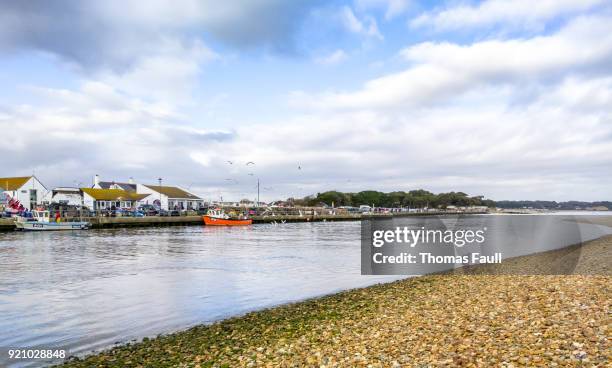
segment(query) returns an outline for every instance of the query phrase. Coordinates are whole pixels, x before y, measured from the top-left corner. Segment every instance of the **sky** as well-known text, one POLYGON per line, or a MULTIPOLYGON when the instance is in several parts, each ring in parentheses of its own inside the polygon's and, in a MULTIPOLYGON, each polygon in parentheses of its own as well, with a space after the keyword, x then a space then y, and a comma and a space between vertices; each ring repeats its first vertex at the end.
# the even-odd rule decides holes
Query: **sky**
POLYGON ((612 200, 612 2, 603 0, 475 1, 357 0, 332 1, 280 0, 198 0, 20 1, 0 0, 0 176, 36 175, 46 186, 91 186, 95 174, 108 181, 126 181, 131 177, 144 184, 178 185, 211 200, 254 199, 259 178, 261 200, 301 197, 323 191, 400 190, 425 189, 435 192, 460 191, 498 200, 612 200))

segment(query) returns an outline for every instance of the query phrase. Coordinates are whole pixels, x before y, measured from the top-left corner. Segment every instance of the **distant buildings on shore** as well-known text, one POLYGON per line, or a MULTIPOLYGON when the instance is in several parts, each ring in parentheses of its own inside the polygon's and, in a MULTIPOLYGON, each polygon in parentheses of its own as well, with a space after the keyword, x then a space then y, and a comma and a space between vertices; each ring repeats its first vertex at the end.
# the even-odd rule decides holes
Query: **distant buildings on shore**
MULTIPOLYGON (((14 177, 0 178, 0 210, 7 209, 14 212, 34 209, 42 204, 56 203, 73 206, 83 206, 95 211, 118 209, 132 209, 144 204, 167 211, 178 210, 196 210, 206 206, 203 199, 185 189, 175 186, 163 186, 160 179, 158 185, 137 183, 131 178, 126 182, 102 181, 99 176, 95 175, 92 186, 83 188, 69 187, 59 187, 48 190, 36 176, 14 177)), ((497 210, 503 212, 512 212, 518 210, 525 212, 538 211, 572 210, 605 211, 612 209, 612 202, 579 202, 573 201, 565 202, 535 201, 490 201, 496 204, 497 210)), ((320 202, 312 207, 327 208, 349 212, 381 212, 390 211, 419 212, 436 211, 442 208, 449 212, 459 212, 490 211, 488 206, 462 206, 448 205, 444 207, 406 207, 388 208, 363 205, 359 207, 336 206, 320 202)), ((233 202, 214 201, 206 204, 223 207, 248 208, 256 207, 291 208, 295 207, 293 201, 276 201, 269 204, 244 199, 233 202)))
POLYGON ((136 183, 131 177, 127 183, 116 182, 100 181, 99 175, 95 175, 93 189, 99 189, 94 196, 91 195, 94 209, 109 208, 108 205, 114 205, 118 208, 128 208, 135 207, 135 203, 152 205, 165 210, 188 210, 200 208, 203 204, 203 199, 184 189, 174 186, 167 186, 136 183), (119 207, 115 203, 124 201, 125 206, 119 207))
POLYGON ((110 181, 101 181, 99 176, 95 175, 92 187, 86 188, 60 187, 49 190, 34 176, 24 177, 12 177, 0 178, 0 203, 4 208, 16 211, 31 210, 45 203, 58 203, 76 206, 84 206, 92 210, 105 210, 125 208, 134 208, 144 204, 152 205, 163 210, 185 210, 198 209, 204 205, 203 199, 188 191, 179 187, 135 183, 132 178, 126 183, 110 181))

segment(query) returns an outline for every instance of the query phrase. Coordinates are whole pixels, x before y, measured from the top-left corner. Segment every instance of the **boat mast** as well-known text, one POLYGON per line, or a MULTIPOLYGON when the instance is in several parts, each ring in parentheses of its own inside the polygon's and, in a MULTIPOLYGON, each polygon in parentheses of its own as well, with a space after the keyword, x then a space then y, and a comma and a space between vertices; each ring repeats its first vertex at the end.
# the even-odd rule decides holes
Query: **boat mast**
POLYGON ((257 180, 257 202, 256 207, 259 207, 260 199, 260 182, 258 177, 257 180))

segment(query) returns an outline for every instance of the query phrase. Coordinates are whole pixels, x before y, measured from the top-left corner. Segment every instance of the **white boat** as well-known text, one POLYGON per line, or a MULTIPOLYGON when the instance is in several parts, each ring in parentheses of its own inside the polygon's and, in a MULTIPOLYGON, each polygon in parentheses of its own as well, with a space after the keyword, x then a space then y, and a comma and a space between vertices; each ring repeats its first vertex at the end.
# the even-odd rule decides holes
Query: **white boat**
POLYGON ((33 218, 18 217, 15 223, 17 230, 36 231, 45 231, 68 230, 81 230, 88 229, 92 225, 88 222, 81 221, 73 222, 62 222, 50 221, 49 211, 32 211, 33 218))

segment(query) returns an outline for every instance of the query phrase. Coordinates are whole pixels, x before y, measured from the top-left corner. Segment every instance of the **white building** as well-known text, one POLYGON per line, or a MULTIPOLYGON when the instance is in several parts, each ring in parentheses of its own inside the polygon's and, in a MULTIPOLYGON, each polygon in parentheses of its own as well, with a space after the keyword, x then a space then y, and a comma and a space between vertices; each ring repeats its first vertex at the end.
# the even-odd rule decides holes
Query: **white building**
POLYGON ((50 202, 58 203, 63 204, 74 206, 81 206, 83 202, 83 194, 79 188, 63 187, 59 187, 51 190, 50 202))
POLYGON ((42 204, 44 198, 48 191, 46 187, 34 176, 30 176, 26 177, 10 177, 0 178, 0 203, 7 207, 10 200, 12 199, 15 204, 15 200, 26 209, 30 210, 35 209, 36 206, 42 204))
MULTIPOLYGON (((135 183, 131 177, 128 182, 101 181, 99 175, 95 175, 94 180, 93 189, 104 190, 120 190, 127 193, 136 194, 140 196, 137 200, 139 204, 147 204, 156 206, 164 210, 180 210, 199 209, 203 204, 203 199, 181 188, 172 186, 146 185, 135 183)), ((113 197, 108 191, 107 198, 113 197)), ((120 194, 122 196, 127 198, 125 194, 120 194)), ((100 205, 103 205, 101 201, 100 205)))
POLYGON ((140 194, 145 194, 149 196, 141 201, 142 204, 150 204, 165 210, 180 210, 199 209, 204 203, 203 199, 185 190, 178 187, 153 185, 149 185, 137 184, 137 188, 136 192, 140 194))
POLYGON ((149 196, 148 194, 138 194, 134 192, 117 189, 80 188, 83 194, 83 203, 85 207, 95 211, 119 209, 132 209, 136 208, 140 205, 142 200, 149 196))
POLYGON ((137 186, 131 177, 127 183, 122 182, 108 181, 101 181, 99 175, 95 175, 93 188, 100 189, 117 189, 124 190, 130 192, 137 192, 137 186))

